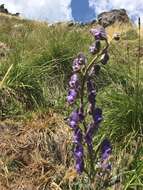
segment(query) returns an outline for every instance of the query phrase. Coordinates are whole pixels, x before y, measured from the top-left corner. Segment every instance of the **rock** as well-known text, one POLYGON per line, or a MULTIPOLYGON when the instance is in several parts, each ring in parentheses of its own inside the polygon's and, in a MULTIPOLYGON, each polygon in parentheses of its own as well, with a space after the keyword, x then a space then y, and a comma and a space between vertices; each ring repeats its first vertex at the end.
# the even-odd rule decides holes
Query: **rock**
POLYGON ((104 12, 98 15, 97 20, 98 18, 98 23, 104 27, 110 26, 111 25, 115 23, 116 22, 126 23, 130 23, 130 20, 125 9, 114 9, 108 12, 104 12))
POLYGON ((15 13, 13 14, 8 11, 9 10, 5 8, 3 3, 2 5, 1 3, 0 8, 0 13, 9 14, 7 15, 15 16, 19 16, 21 14, 19 13, 15 13))
POLYGON ((4 4, 1 4, 0 7, 0 12, 3 13, 8 14, 8 10, 4 8, 4 4))

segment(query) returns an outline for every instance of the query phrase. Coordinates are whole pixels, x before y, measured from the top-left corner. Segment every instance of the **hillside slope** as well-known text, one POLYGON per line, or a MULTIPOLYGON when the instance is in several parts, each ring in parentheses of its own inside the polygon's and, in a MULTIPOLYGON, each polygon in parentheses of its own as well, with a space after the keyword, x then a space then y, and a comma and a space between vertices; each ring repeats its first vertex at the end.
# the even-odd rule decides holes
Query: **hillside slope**
MULTIPOLYGON (((79 176, 74 169, 71 141, 72 143, 72 133, 66 123, 68 117, 71 110, 67 104, 65 98, 67 94, 68 82, 71 72, 71 64, 73 60, 79 52, 84 52, 89 62, 92 59, 88 52, 89 46, 93 40, 88 32, 93 27, 97 27, 96 23, 83 26, 76 24, 71 26, 69 23, 60 23, 53 25, 49 25, 45 22, 31 21, 11 16, 0 14, 0 120, 0 190, 7 190, 72 190, 99 190, 96 185, 96 179, 92 185, 87 179, 86 175, 79 176)), ((104 120, 102 127, 95 139, 95 145, 99 144, 100 140, 104 135, 110 138, 113 148, 112 156, 111 160, 112 164, 112 175, 117 183, 106 189, 113 190, 128 190, 137 189, 141 190, 143 186, 143 149, 142 145, 143 129, 143 42, 142 35, 139 42, 139 30, 137 27, 125 24, 116 23, 106 28, 110 44, 110 59, 109 64, 101 69, 100 76, 95 77, 98 92, 97 99, 97 104, 103 108, 104 120), (120 40, 116 41, 114 38, 115 33, 120 33, 120 40)))

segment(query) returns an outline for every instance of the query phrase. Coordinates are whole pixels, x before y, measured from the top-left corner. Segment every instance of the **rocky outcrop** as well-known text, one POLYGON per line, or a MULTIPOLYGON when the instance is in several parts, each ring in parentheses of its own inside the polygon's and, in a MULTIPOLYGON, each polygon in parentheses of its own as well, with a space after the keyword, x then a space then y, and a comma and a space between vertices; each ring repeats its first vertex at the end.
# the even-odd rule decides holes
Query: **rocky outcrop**
POLYGON ((103 26, 103 27, 107 27, 117 22, 120 23, 127 23, 131 24, 131 21, 125 9, 114 9, 112 10, 107 12, 103 12, 97 16, 97 20, 93 20, 89 22, 85 23, 75 22, 74 21, 68 22, 68 26, 72 27, 73 26, 80 26, 91 25, 91 26, 95 24, 99 24, 103 26))
POLYGON ((99 24, 103 26, 104 27, 110 26, 111 25, 115 23, 115 22, 126 23, 130 23, 130 20, 127 13, 125 9, 116 9, 112 10, 108 12, 104 12, 98 15, 97 19, 99 24))
POLYGON ((9 14, 7 15, 15 16, 19 16, 21 14, 19 13, 15 13, 13 14, 8 11, 9 10, 5 8, 3 3, 2 5, 1 3, 0 8, 0 13, 9 14))

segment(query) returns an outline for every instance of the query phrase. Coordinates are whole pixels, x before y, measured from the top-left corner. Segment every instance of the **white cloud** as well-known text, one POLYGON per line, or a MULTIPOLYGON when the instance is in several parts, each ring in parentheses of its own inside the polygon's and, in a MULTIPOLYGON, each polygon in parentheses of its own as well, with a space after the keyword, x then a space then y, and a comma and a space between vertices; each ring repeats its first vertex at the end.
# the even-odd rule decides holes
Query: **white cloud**
POLYGON ((112 9, 117 9, 122 8, 126 9, 130 17, 135 21, 137 21, 137 19, 140 15, 142 22, 143 20, 143 0, 133 0, 135 1, 131 0, 89 0, 89 6, 95 10, 95 12, 97 15, 102 12, 105 11, 112 9))
POLYGON ((15 13, 15 12, 19 12, 23 15, 22 16, 33 19, 48 20, 49 22, 64 21, 68 20, 72 20, 72 16, 70 4, 71 4, 71 0, 1 0, 0 2, 1 4, 4 3, 6 8, 8 8, 9 11, 15 13))

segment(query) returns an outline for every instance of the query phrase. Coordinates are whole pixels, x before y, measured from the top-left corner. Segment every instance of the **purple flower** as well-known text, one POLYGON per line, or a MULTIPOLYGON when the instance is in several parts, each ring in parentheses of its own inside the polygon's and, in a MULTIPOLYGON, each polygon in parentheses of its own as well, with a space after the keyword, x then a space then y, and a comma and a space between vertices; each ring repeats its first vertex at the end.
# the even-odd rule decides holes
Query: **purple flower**
POLYGON ((94 122, 96 123, 94 124, 99 124, 103 119, 102 114, 102 110, 100 108, 96 108, 93 112, 92 114, 94 122))
POLYGON ((96 95, 95 86, 93 82, 94 81, 92 81, 89 79, 88 78, 87 84, 88 98, 88 100, 93 107, 95 106, 95 99, 96 95))
POLYGON ((79 120, 78 110, 77 109, 73 111, 70 116, 69 121, 69 126, 74 129, 77 127, 79 120))
POLYGON ((109 60, 109 55, 107 51, 102 55, 101 59, 101 63, 104 65, 106 65, 109 60))
POLYGON ((101 145, 101 155, 102 160, 101 163, 102 161, 101 166, 103 169, 111 170, 111 165, 108 161, 109 158, 112 152, 112 148, 109 140, 108 139, 104 139, 101 145))
POLYGON ((90 149, 91 152, 93 148, 93 146, 92 141, 95 129, 95 127, 93 123, 92 123, 88 125, 86 134, 85 135, 85 140, 87 144, 90 149))
POLYGON ((82 105, 79 109, 78 116, 79 114, 79 120, 81 123, 84 119, 84 111, 82 105))
POLYGON ((88 125, 87 130, 85 136, 85 140, 90 150, 91 152, 93 148, 93 138, 96 131, 97 131, 99 126, 94 123, 92 123, 88 125))
POLYGON ((82 134, 80 129, 77 129, 73 132, 75 132, 74 135, 74 141, 76 144, 75 148, 74 149, 74 155, 76 163, 75 167, 78 173, 81 174, 83 172, 84 168, 84 152, 83 147, 81 143, 82 139, 82 134))
POLYGON ((70 89, 68 93, 67 100, 69 104, 73 104, 77 96, 77 93, 75 89, 70 89))
POLYGON ((85 65, 87 61, 86 58, 83 53, 79 53, 78 56, 78 61, 80 65, 85 65))
POLYGON ((80 144, 76 145, 76 147, 74 149, 74 153, 75 159, 82 159, 83 157, 83 148, 82 144, 80 144))
POLYGON ((112 151, 111 145, 109 140, 108 139, 104 139, 101 145, 101 148, 102 160, 104 160, 108 159, 112 151))
POLYGON ((94 55, 95 54, 99 52, 100 51, 100 47, 101 45, 99 40, 96 40, 94 44, 92 44, 89 48, 90 53, 94 55))
POLYGON ((87 89, 89 93, 94 93, 95 95, 95 86, 92 80, 89 78, 87 82, 87 89))
POLYGON ((80 174, 83 172, 84 168, 84 160, 82 159, 77 159, 76 162, 76 166, 75 164, 76 171, 80 174))
POLYGON ((69 86, 72 88, 78 89, 79 85, 78 75, 77 74, 73 74, 71 77, 70 81, 69 82, 69 86))
POLYGON ((72 68, 74 72, 76 72, 80 70, 81 69, 81 65, 80 65, 77 57, 73 62, 72 68))
POLYGON ((82 132, 80 128, 76 128, 74 131, 73 140, 74 143, 79 144, 82 142, 82 132))
POLYGON ((103 40, 107 39, 107 36, 104 28, 102 27, 101 27, 97 29, 91 29, 90 32, 95 38, 97 40, 103 40))
POLYGON ((96 53, 96 49, 94 44, 90 46, 89 49, 90 53, 94 55, 96 53))
POLYGON ((79 53, 77 57, 77 58, 74 59, 72 67, 74 72, 78 72, 81 68, 81 66, 86 64, 87 61, 86 58, 83 53, 79 53))

